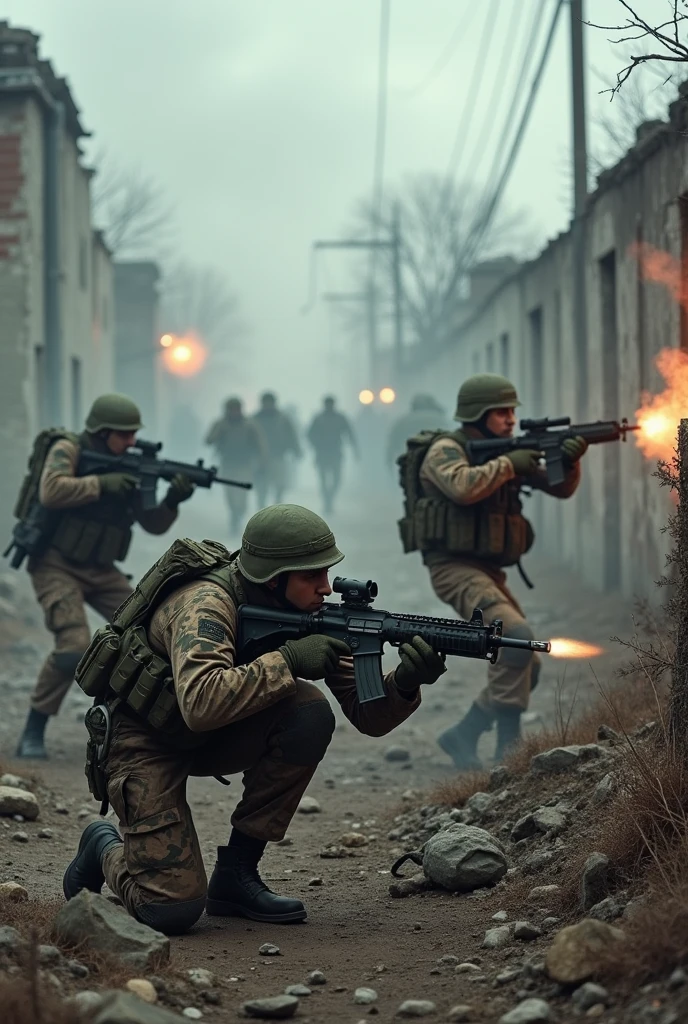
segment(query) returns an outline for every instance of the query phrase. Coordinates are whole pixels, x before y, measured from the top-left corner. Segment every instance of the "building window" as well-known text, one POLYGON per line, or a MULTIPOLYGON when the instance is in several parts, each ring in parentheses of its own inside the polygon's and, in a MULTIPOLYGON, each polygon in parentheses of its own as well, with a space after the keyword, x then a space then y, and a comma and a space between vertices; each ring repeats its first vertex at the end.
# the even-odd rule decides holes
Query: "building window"
POLYGON ((82 373, 81 360, 76 357, 72 357, 71 362, 71 413, 72 429, 76 431, 80 431, 82 426, 82 373))
POLYGON ((88 248, 86 240, 82 238, 79 244, 79 284, 82 290, 86 290, 88 286, 88 248))
POLYGON ((500 335, 500 371, 503 376, 509 377, 510 371, 510 343, 509 334, 505 332, 500 335))

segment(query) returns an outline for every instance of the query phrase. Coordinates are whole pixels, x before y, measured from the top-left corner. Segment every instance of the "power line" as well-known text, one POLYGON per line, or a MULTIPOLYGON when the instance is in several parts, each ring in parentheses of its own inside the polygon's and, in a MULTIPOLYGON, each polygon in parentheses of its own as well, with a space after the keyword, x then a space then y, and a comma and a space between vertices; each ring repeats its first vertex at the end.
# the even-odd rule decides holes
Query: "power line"
MULTIPOLYGON (((466 33, 478 8, 478 3, 473 3, 469 9, 468 18, 462 16, 452 33, 448 41, 430 70, 418 84, 404 94, 408 98, 412 98, 423 93, 432 82, 446 67, 454 53, 462 36, 466 33)), ((518 10, 518 4, 514 3, 514 9, 518 10)))
POLYGON ((489 203, 475 231, 473 244, 469 252, 468 263, 472 260, 490 224, 493 215, 515 163, 530 118, 542 77, 554 38, 560 11, 564 4, 564 0, 557 0, 557 5, 554 12, 545 44, 530 90, 522 116, 502 173, 489 203))
POLYGON ((476 101, 482 82, 487 62, 487 53, 494 24, 498 0, 491 0, 487 12, 476 55, 476 59, 469 88, 466 94, 455 137, 446 174, 447 189, 455 176, 465 140, 468 136, 472 120, 476 107, 476 101))

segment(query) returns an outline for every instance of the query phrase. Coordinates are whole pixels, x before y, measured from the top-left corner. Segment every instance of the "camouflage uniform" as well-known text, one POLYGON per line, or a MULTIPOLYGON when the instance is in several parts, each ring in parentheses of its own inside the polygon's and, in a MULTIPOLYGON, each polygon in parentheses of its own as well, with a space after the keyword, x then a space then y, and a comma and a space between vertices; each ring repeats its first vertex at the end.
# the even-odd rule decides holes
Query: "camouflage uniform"
MULTIPOLYGON (((41 669, 31 701, 31 708, 45 715, 56 715, 71 684, 77 661, 89 643, 91 632, 88 625, 84 605, 84 601, 108 620, 132 589, 125 575, 112 565, 80 564, 69 559, 66 554, 51 547, 41 556, 30 560, 28 570, 37 599, 43 610, 46 626, 54 635, 55 647, 41 669)), ((44 506, 57 510, 79 509, 102 502, 98 475, 75 476, 81 447, 70 439, 65 438, 55 443, 48 454, 40 482, 39 499, 44 506)), ((163 534, 177 519, 177 511, 162 503, 154 509, 143 511, 138 493, 128 499, 130 516, 151 534, 163 534)), ((94 440, 85 435, 80 442, 94 445, 94 440)))
MULTIPOLYGON (((255 420, 246 418, 241 411, 241 405, 238 398, 227 402, 226 414, 212 425, 205 439, 206 444, 214 447, 218 454, 223 476, 252 483, 255 476, 265 464, 267 457, 267 446, 261 429, 255 420), (237 410, 236 414, 230 415, 232 404, 237 410)), ((240 534, 246 517, 248 494, 246 490, 234 487, 226 487, 224 492, 230 514, 230 531, 233 536, 240 534)))
POLYGON ((254 415, 253 421, 261 431, 267 450, 267 458, 256 474, 256 502, 259 509, 270 503, 280 504, 288 484, 288 455, 301 458, 302 452, 294 425, 289 416, 276 407, 273 396, 264 394, 262 408, 254 415), (273 401, 265 402, 266 397, 270 397, 273 401), (269 501, 271 495, 274 501, 269 501))
MULTIPOLYGON (((521 608, 506 584, 506 574, 500 567, 487 561, 429 552, 424 555, 434 590, 442 600, 453 606, 460 618, 469 619, 474 608, 480 607, 488 624, 497 619, 503 620, 505 635, 520 636, 527 625, 521 608)), ((480 466, 470 465, 466 452, 459 442, 450 437, 441 437, 431 445, 421 467, 420 480, 424 494, 429 497, 443 496, 461 505, 475 505, 516 476, 510 459, 502 455, 480 466)), ((510 657, 510 651, 502 651, 496 663, 489 667, 487 685, 476 700, 486 712, 502 705, 525 710, 528 706, 533 671, 537 671, 537 656, 526 659, 526 664, 518 664, 521 659, 510 657)), ((565 482, 555 487, 548 485, 544 470, 527 479, 527 485, 559 498, 567 498, 575 492, 580 478, 580 466, 576 462, 569 470, 565 482)))
POLYGON ((332 510, 334 498, 340 488, 343 456, 343 444, 346 439, 353 452, 358 455, 357 441, 350 423, 346 416, 334 408, 334 400, 330 398, 325 400, 325 408, 314 417, 307 432, 307 437, 314 451, 316 466, 319 478, 324 511, 326 515, 332 510))
MULTIPOLYGON (((117 713, 107 768, 109 798, 119 820, 125 846, 113 846, 104 856, 103 871, 108 884, 134 916, 160 927, 166 906, 176 915, 186 912, 191 922, 202 913, 207 883, 201 852, 185 793, 188 776, 214 776, 243 772, 244 793, 230 820, 242 833, 260 840, 279 841, 284 835, 299 802, 327 748, 335 724, 328 700, 317 686, 293 677, 281 652, 271 652, 246 665, 235 665, 237 606, 217 584, 199 580, 185 585, 162 602, 153 617, 148 634, 151 645, 171 661, 177 698, 185 723, 204 740, 194 750, 182 751, 147 726, 117 713)), ((336 671, 324 679, 349 721, 364 735, 383 736, 411 715, 420 703, 419 695, 410 700, 397 692, 392 672, 385 677, 388 699, 359 705, 351 658, 342 658, 336 671)), ((238 584, 250 603, 272 604, 266 590, 237 575, 238 584)))

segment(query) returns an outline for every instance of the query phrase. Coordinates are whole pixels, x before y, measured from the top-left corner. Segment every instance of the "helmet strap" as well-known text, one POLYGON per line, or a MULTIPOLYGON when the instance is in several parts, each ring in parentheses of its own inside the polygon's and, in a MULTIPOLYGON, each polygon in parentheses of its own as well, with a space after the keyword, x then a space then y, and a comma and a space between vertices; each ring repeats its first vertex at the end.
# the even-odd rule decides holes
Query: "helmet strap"
POLYGON ((291 610, 299 610, 287 599, 286 594, 290 573, 287 571, 279 574, 276 578, 276 586, 272 592, 283 608, 291 610))
POLYGON ((487 410, 479 419, 466 425, 480 433, 484 438, 494 438, 497 436, 487 426, 487 419, 492 410, 487 410))

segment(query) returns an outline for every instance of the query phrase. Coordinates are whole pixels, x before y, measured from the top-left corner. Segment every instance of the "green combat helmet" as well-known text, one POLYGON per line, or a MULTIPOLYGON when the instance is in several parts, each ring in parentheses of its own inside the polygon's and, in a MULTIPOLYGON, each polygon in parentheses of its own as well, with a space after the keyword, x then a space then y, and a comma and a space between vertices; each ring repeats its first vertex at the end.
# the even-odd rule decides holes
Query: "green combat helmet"
POLYGON ((142 426, 140 410, 132 399, 122 394, 112 393, 102 395, 95 399, 86 420, 86 431, 90 433, 96 433, 101 430, 108 429, 126 432, 138 431, 142 426))
POLYGON ((325 521, 317 514, 301 506, 289 504, 278 504, 261 510, 254 514, 245 527, 238 563, 241 573, 251 582, 263 584, 284 572, 328 568, 345 558, 336 545, 334 536, 325 521))
POLYGON ((506 377, 497 374, 485 373, 472 376, 463 383, 459 391, 455 416, 455 420, 468 423, 477 421, 489 410, 499 408, 515 408, 521 404, 514 386, 506 377))

